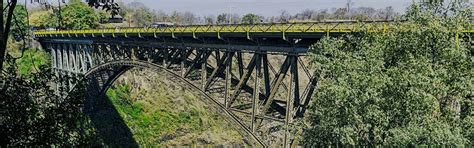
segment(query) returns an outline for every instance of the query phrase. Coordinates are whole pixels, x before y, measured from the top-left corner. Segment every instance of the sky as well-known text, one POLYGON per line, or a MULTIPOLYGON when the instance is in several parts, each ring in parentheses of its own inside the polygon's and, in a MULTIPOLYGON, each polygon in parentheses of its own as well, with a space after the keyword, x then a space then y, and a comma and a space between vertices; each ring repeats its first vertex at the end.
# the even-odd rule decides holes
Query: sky
MULTIPOLYGON (((175 10, 183 12, 188 11, 202 16, 207 15, 217 15, 224 12, 229 13, 229 12, 238 14, 253 13, 265 16, 274 16, 280 14, 281 10, 286 10, 292 14, 299 12, 305 9, 314 9, 319 10, 345 7, 348 0, 115 0, 117 1, 121 1, 125 3, 136 1, 144 4, 151 9, 164 11, 169 13, 175 10)), ((352 7, 361 7, 359 6, 378 8, 384 8, 391 5, 397 12, 403 12, 407 6, 411 4, 413 0, 352 0, 352 7)))

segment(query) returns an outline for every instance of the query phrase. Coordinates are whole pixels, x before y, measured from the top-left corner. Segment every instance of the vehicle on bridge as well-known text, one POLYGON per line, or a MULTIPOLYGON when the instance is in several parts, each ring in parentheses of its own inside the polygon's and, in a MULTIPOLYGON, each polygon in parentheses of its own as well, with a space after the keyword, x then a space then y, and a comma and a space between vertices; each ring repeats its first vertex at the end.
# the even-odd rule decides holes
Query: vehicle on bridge
POLYGON ((169 22, 156 22, 152 23, 149 27, 152 28, 156 28, 167 27, 171 27, 176 25, 175 23, 169 22))

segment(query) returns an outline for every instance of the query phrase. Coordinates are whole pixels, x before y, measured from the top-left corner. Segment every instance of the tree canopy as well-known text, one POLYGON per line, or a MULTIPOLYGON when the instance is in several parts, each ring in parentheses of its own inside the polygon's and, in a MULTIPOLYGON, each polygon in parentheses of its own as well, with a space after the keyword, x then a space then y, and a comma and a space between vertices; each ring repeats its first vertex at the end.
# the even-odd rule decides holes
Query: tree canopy
POLYGON ((73 29, 85 29, 94 28, 99 26, 100 18, 100 16, 95 10, 79 0, 71 0, 66 7, 63 8, 61 14, 62 20, 62 24, 64 28, 73 29))
POLYGON ((241 22, 245 24, 253 24, 257 23, 261 21, 261 17, 257 15, 252 13, 249 13, 247 14, 242 17, 242 21, 241 22))
POLYGON ((397 22, 387 33, 373 33, 367 32, 357 35, 348 35, 337 38, 325 38, 313 46, 311 50, 312 65, 316 68, 319 75, 318 84, 310 111, 307 119, 309 124, 306 128, 304 136, 305 142, 308 146, 332 144, 349 145, 416 145, 420 144, 439 145, 472 144, 474 137, 473 86, 472 75, 472 51, 470 43, 459 31, 465 29, 473 12, 460 3, 452 3, 448 6, 440 4, 426 4, 410 6, 405 17, 407 22, 397 22))

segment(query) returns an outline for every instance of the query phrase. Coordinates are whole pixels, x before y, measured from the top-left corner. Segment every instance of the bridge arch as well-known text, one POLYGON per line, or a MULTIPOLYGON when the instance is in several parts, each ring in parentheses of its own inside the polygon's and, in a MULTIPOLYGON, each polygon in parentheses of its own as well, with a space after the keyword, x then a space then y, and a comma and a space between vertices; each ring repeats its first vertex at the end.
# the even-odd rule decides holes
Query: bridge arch
MULTIPOLYGON (((217 109, 223 109, 222 113, 233 119, 235 127, 239 127, 250 141, 256 145, 269 146, 276 146, 289 145, 295 137, 291 137, 290 128, 294 120, 300 120, 311 100, 312 93, 314 89, 317 75, 306 67, 308 61, 304 59, 305 53, 297 47, 286 48, 274 47, 265 47, 258 45, 233 46, 227 45, 223 46, 205 43, 189 43, 183 38, 177 38, 183 41, 179 45, 175 44, 163 43, 160 39, 150 38, 129 38, 125 39, 100 37, 94 38, 81 37, 64 39, 60 38, 42 38, 40 41, 45 50, 51 53, 51 63, 58 75, 86 75, 88 83, 87 92, 88 99, 103 95, 116 79, 126 71, 134 67, 149 68, 167 73, 199 93, 213 104, 217 104, 217 109)), ((93 106, 87 104, 91 101, 86 101, 86 106, 93 106)), ((165 39, 169 41, 178 39, 165 39)))
POLYGON ((118 60, 114 61, 110 61, 96 66, 90 69, 85 73, 85 77, 87 82, 87 95, 86 108, 93 110, 94 99, 102 98, 115 81, 126 72, 134 68, 140 68, 149 69, 157 72, 166 74, 165 78, 170 79, 171 77, 176 79, 171 80, 175 82, 187 86, 185 89, 192 90, 193 93, 200 96, 199 100, 206 102, 212 107, 218 110, 221 115, 229 122, 233 124, 233 128, 237 130, 245 139, 248 143, 249 142, 254 145, 266 145, 254 133, 246 128, 246 126, 235 114, 228 110, 228 108, 220 103, 209 94, 205 92, 188 80, 175 72, 171 70, 166 68, 161 65, 146 61, 138 60, 118 60))

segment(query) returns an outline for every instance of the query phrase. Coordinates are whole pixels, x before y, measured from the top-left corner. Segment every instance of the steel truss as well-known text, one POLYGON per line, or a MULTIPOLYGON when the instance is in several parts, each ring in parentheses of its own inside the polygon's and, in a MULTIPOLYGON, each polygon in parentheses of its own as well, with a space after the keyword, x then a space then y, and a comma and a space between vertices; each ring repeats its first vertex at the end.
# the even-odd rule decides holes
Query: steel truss
POLYGON ((169 72, 183 80, 183 84, 187 84, 205 94, 233 120, 247 138, 255 144, 265 146, 290 146, 294 138, 289 129, 294 120, 300 119, 308 105, 315 86, 314 75, 305 65, 304 55, 289 52, 285 53, 274 54, 264 51, 260 52, 256 51, 250 52, 244 50, 201 48, 195 48, 187 46, 155 46, 151 44, 128 44, 118 43, 78 41, 77 42, 51 41, 42 43, 43 47, 51 53, 52 65, 58 75, 70 75, 85 74, 88 82, 87 94, 88 100, 100 98, 119 76, 133 67, 141 67, 158 69, 169 72))

